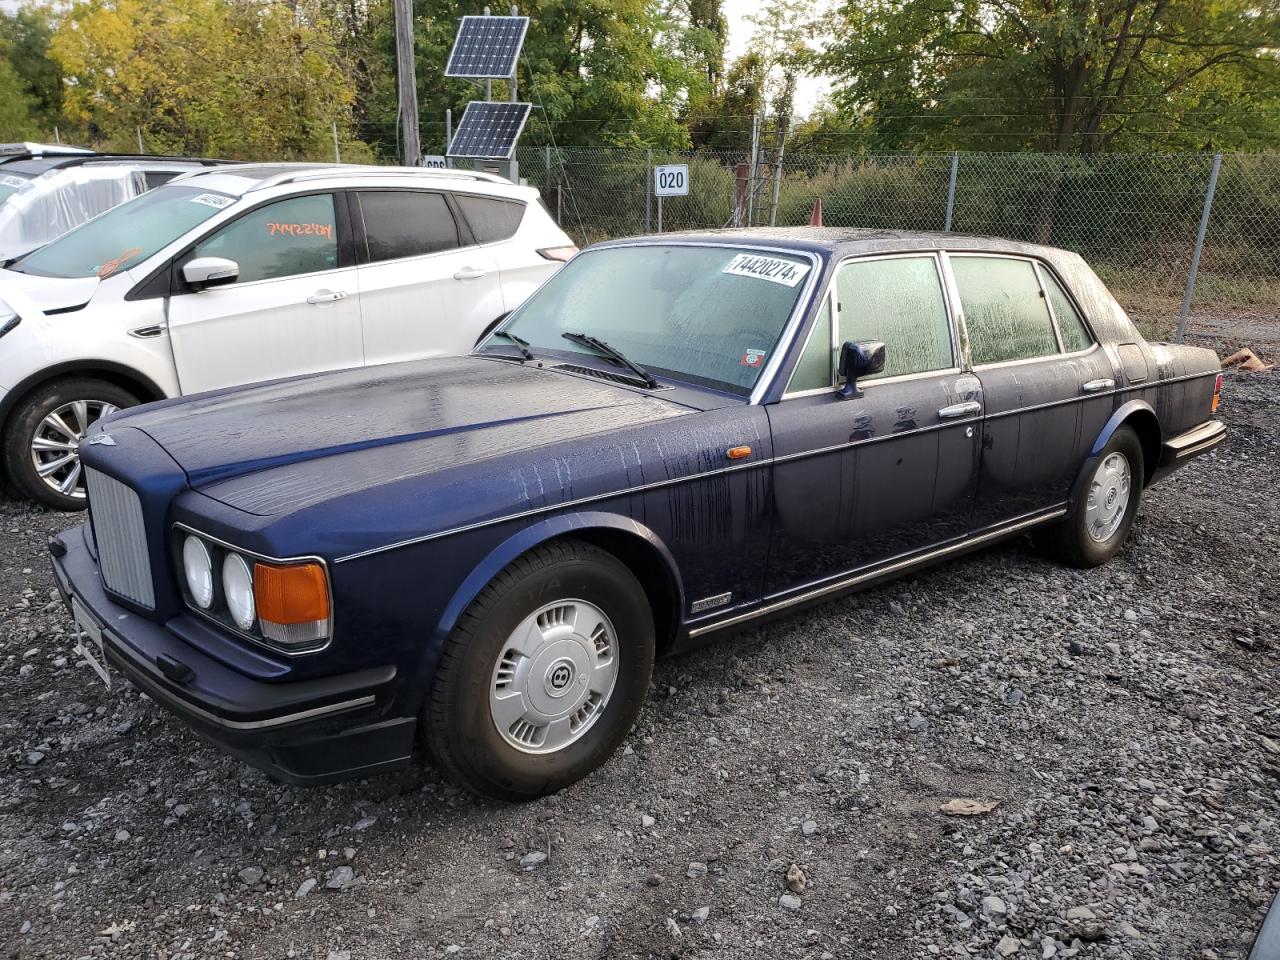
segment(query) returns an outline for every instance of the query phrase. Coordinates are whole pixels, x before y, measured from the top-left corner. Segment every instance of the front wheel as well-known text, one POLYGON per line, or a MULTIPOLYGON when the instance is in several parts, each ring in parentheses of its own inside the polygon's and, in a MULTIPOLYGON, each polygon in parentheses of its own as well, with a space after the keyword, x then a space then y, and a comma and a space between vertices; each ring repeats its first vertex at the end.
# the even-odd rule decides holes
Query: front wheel
POLYGON ((1099 566, 1112 558, 1121 548, 1135 519, 1141 496, 1144 473, 1144 457, 1141 442, 1131 427, 1122 426, 1117 429, 1099 455, 1087 462, 1077 483, 1070 514, 1060 523, 1037 532, 1034 536, 1035 542, 1046 554, 1069 565, 1084 568, 1099 566))
POLYGON ((655 645, 653 615, 645 594, 632 572, 613 555, 581 541, 565 540, 533 550, 498 575, 469 606, 445 644, 423 720, 424 734, 433 756, 450 776, 475 793, 505 800, 528 801, 552 793, 590 774, 613 754, 637 718, 651 678, 655 645))
POLYGON ((50 383, 38 388, 22 400, 12 414, 3 444, 5 465, 10 478, 19 490, 38 502, 57 509, 69 511, 84 509, 86 501, 84 481, 79 454, 79 446, 90 426, 99 419, 138 402, 138 398, 115 384, 94 377, 75 377, 50 383))

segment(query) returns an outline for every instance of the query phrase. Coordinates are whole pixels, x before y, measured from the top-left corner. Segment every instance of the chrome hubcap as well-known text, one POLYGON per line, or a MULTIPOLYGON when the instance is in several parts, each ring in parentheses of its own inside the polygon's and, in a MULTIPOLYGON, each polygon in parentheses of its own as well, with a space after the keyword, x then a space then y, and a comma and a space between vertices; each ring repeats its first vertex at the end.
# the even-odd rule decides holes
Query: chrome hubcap
POLYGON ((85 496, 79 452, 79 446, 90 426, 99 419, 117 411, 118 407, 106 401, 87 399, 73 401, 58 407, 46 415, 39 423, 33 435, 30 448, 32 464, 45 485, 55 492, 82 500, 85 496))
POLYGON ((1105 542, 1113 536, 1123 521, 1130 498, 1131 478, 1129 462, 1123 454, 1116 452, 1106 457, 1099 465, 1091 480, 1085 514, 1086 528, 1091 538, 1098 542, 1105 542))
POLYGON ((583 737, 604 711, 616 683, 618 669, 616 634, 605 612, 593 604, 578 599, 565 599, 544 605, 521 622, 511 634, 493 670, 490 688, 490 712, 496 728, 507 744, 524 753, 547 754, 561 750, 583 737))

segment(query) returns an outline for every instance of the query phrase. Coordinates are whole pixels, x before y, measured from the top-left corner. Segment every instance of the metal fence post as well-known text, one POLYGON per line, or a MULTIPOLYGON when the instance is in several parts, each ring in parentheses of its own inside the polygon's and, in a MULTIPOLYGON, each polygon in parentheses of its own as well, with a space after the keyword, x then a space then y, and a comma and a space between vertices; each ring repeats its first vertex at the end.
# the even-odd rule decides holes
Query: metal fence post
POLYGON ((1183 341, 1191 304, 1203 247, 1222 160, 1222 154, 1215 154, 1208 184, 1185 292, 1175 337, 1177 343, 1183 341))
POLYGON ((645 196, 645 233, 651 233, 651 217, 652 191, 651 187, 653 167, 652 158, 652 148, 648 148, 646 152, 646 163, 645 174, 643 179, 645 196))
POLYGON ((334 152, 334 161, 339 164, 341 160, 339 145, 339 140, 336 121, 331 121, 331 128, 334 152))
POLYGON ((950 175, 946 207, 944 231, 950 233, 952 226, 955 196, 956 192, 958 169, 958 153, 953 153, 951 160, 950 175))

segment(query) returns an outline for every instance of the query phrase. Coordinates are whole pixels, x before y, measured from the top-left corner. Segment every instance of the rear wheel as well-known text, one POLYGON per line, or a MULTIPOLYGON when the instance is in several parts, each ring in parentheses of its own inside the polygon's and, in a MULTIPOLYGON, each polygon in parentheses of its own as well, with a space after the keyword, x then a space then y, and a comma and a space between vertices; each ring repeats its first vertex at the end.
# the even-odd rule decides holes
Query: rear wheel
POLYGON ((85 486, 79 455, 79 445, 91 425, 103 417, 139 402, 138 398, 115 384, 96 378, 77 377, 52 382, 38 388, 19 402, 10 419, 3 443, 5 465, 11 480, 20 491, 38 502, 60 510, 79 510, 85 508, 85 486))
POLYGON ((1087 462, 1077 484, 1070 514, 1062 523, 1038 531, 1034 537, 1036 544, 1047 554, 1069 565, 1085 568, 1097 566, 1108 561, 1121 549, 1135 518, 1141 496, 1144 473, 1143 448, 1137 435, 1129 426, 1120 426, 1097 457, 1087 462))
POLYGON ((517 560, 487 586, 466 611, 445 645, 423 720, 425 738, 435 758, 451 777, 477 794, 508 800, 529 800, 555 792, 591 773, 613 754, 635 721, 647 690, 654 658, 654 629, 651 609, 640 583, 616 557, 589 544, 568 540, 546 545, 517 560))

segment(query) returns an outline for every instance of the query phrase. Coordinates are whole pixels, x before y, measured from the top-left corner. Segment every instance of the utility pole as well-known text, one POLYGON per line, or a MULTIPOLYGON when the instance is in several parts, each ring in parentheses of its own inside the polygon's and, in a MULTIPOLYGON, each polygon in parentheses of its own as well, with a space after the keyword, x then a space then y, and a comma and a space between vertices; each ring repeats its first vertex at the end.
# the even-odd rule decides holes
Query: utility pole
POLYGON ((412 0, 393 0, 394 9, 399 109, 402 132, 403 161, 405 165, 416 166, 421 162, 422 152, 420 142, 418 119, 418 105, 414 59, 412 0))

